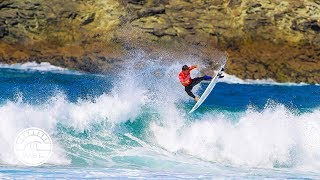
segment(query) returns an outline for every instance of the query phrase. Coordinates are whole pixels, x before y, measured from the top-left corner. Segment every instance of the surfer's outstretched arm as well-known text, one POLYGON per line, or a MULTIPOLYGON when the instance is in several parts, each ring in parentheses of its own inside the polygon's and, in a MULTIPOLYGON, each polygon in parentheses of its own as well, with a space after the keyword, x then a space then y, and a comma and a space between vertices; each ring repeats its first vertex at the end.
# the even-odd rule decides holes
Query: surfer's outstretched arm
POLYGON ((190 71, 194 69, 198 69, 200 67, 197 65, 193 65, 189 68, 189 72, 190 71))

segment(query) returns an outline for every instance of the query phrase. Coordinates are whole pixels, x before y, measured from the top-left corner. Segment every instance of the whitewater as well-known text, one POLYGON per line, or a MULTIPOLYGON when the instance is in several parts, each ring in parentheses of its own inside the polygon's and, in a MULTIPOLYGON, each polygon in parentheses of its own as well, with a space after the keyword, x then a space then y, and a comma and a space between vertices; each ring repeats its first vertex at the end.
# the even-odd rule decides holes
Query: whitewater
MULTIPOLYGON (((128 55, 128 64, 116 74, 97 75, 74 71, 44 63, 38 64, 34 62, 12 65, 0 64, 0 143, 0 178, 18 178, 22 176, 33 178, 122 178, 126 177, 163 178, 293 178, 320 178, 320 86, 301 83, 278 83, 272 80, 243 80, 228 74, 218 83, 203 105, 191 115, 187 113, 194 104, 193 100, 187 95, 178 80, 177 76, 183 64, 197 64, 204 67, 200 59, 193 57, 187 58, 182 61, 167 61, 159 56, 151 58, 142 52, 128 55), (48 162, 40 167, 26 167, 18 160, 13 151, 14 141, 19 131, 30 127, 38 127, 49 133, 53 141, 53 152, 48 162)), ((193 90, 200 95, 208 84, 204 82, 193 90)), ((201 75, 195 71, 192 77, 201 75)))

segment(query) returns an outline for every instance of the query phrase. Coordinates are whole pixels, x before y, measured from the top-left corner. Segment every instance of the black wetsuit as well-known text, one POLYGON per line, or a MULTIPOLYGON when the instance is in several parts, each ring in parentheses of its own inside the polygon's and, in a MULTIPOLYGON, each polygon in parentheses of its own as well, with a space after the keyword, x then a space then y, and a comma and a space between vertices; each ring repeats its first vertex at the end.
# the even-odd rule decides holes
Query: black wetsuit
POLYGON ((191 96, 193 98, 197 97, 191 92, 192 88, 203 80, 205 80, 205 76, 201 77, 199 77, 192 79, 192 81, 190 85, 186 86, 185 85, 185 90, 189 96, 191 96))

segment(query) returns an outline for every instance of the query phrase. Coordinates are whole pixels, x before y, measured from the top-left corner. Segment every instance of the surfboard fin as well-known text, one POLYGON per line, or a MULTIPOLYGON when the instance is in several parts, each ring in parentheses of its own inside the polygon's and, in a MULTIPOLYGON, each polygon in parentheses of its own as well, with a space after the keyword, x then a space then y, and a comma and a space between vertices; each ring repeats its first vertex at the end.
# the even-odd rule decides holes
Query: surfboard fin
POLYGON ((224 77, 221 72, 217 74, 218 78, 223 78, 224 77))

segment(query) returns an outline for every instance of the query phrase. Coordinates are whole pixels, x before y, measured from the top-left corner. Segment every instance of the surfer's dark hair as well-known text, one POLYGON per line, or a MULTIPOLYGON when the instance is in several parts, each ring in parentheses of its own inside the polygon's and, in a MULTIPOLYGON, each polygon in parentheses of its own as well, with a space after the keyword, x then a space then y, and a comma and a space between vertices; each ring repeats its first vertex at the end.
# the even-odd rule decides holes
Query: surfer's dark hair
POLYGON ((188 70, 190 68, 186 65, 183 65, 182 68, 182 70, 188 70))

